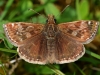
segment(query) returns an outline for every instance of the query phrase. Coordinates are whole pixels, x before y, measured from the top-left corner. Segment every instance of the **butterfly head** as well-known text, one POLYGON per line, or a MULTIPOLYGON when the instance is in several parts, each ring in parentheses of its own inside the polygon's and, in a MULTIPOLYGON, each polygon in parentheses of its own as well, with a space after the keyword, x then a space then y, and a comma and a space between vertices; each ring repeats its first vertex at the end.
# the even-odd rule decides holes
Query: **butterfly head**
POLYGON ((55 24, 56 21, 53 15, 48 15, 47 18, 47 24, 55 24))

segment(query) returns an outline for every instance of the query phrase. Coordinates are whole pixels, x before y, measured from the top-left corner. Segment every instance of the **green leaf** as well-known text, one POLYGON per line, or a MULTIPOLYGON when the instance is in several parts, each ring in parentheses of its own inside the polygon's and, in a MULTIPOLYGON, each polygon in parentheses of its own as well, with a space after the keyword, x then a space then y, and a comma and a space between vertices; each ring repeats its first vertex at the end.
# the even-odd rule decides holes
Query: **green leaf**
POLYGON ((19 5, 21 11, 24 12, 24 11, 29 9, 34 7, 33 6, 33 5, 31 0, 22 0, 19 5))
POLYGON ((0 65, 2 65, 1 69, 2 68, 4 72, 4 74, 0 74, 1 75, 7 75, 6 72, 5 68, 2 62, 1 61, 0 59, 0 65))
POLYGON ((0 6, 4 6, 3 5, 5 1, 4 0, 0 0, 0 6))
POLYGON ((57 7, 53 4, 51 3, 47 3, 49 4, 45 6, 47 7, 44 8, 46 14, 48 15, 49 14, 53 14, 56 18, 56 16, 59 17, 56 15, 60 14, 60 12, 57 7))
POLYGON ((45 8, 48 3, 44 3, 46 4, 41 5, 34 9, 36 11, 36 12, 29 11, 30 10, 24 11, 24 13, 23 14, 12 19, 12 21, 16 21, 14 20, 20 21, 24 21, 24 19, 26 19, 31 16, 35 14, 37 14, 35 13, 40 11, 44 9, 44 6, 45 8))
POLYGON ((45 65, 36 65, 30 64, 26 62, 24 65, 24 67, 27 71, 31 73, 35 73, 39 75, 44 74, 48 75, 49 74, 56 74, 54 73, 61 75, 66 75, 59 70, 59 66, 57 65, 53 65, 49 64, 45 65))
POLYGON ((58 69, 53 66, 55 65, 49 64, 46 65, 54 72, 58 75, 66 75, 58 69))
POLYGON ((88 50, 86 50, 86 53, 100 60, 100 55, 99 55, 88 50))
POLYGON ((8 1, 6 5, 4 10, 0 16, 0 20, 4 20, 3 19, 6 15, 8 11, 14 0, 8 0, 8 1))
POLYGON ((17 51, 16 50, 12 50, 8 49, 0 48, 0 51, 12 53, 17 53, 17 51))
POLYGON ((63 22, 67 22, 76 20, 76 12, 74 8, 73 10, 73 8, 69 6, 69 8, 68 6, 64 12, 62 12, 62 13, 59 20, 59 23, 63 22))
POLYGON ((35 74, 39 75, 43 74, 41 75, 47 74, 45 75, 50 74, 54 74, 54 72, 50 70, 47 66, 43 65, 44 66, 40 65, 36 65, 28 63, 25 62, 24 67, 27 71, 27 72, 31 73, 35 73, 35 74))
POLYGON ((7 20, 11 21, 11 19, 15 19, 13 18, 17 15, 18 11, 17 9, 10 11, 9 16, 8 14, 7 20))
POLYGON ((33 24, 34 23, 40 23, 45 24, 46 22, 46 17, 42 15, 34 17, 32 19, 33 24))
POLYGON ((82 0, 80 3, 79 0, 76 0, 76 7, 78 19, 81 20, 79 19, 84 19, 88 16, 89 12, 89 7, 88 0, 82 0))
POLYGON ((74 66, 80 71, 81 75, 86 75, 80 68, 79 66, 73 63, 74 66))
POLYGON ((100 61, 92 57, 82 57, 80 60, 82 61, 92 63, 90 64, 96 65, 100 64, 100 61), (96 62, 93 62, 94 61, 96 62))

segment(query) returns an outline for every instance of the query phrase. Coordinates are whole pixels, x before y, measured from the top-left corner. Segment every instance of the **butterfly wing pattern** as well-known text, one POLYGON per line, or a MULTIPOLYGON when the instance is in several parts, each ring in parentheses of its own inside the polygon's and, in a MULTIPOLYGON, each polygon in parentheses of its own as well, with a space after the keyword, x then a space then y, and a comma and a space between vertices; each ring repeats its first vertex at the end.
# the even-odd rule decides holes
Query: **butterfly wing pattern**
POLYGON ((19 45, 25 44, 23 43, 29 40, 27 39, 29 39, 39 34, 39 32, 40 34, 43 29, 43 26, 45 25, 39 24, 28 23, 22 22, 16 22, 14 23, 9 23, 5 25, 4 24, 4 28, 6 35, 10 42, 16 46, 21 46, 19 45))
POLYGON ((83 44, 86 44, 92 41, 97 31, 99 23, 95 21, 78 21, 63 23, 59 23, 61 24, 56 25, 53 15, 48 15, 48 17, 46 25, 41 24, 37 24, 21 22, 9 23, 4 25, 4 28, 6 35, 11 43, 16 46, 18 47, 17 50, 20 57, 26 61, 30 63, 37 64, 42 64, 55 63, 60 64, 73 62, 77 60, 83 56, 85 52, 85 49, 83 44))
POLYGON ((72 36, 74 40, 75 38, 75 40, 80 42, 84 44, 90 43, 93 39, 96 34, 98 28, 99 22, 98 22, 91 20, 92 21, 88 21, 80 20, 82 21, 77 21, 64 23, 58 24, 59 30, 67 35, 71 36, 71 38, 72 36))

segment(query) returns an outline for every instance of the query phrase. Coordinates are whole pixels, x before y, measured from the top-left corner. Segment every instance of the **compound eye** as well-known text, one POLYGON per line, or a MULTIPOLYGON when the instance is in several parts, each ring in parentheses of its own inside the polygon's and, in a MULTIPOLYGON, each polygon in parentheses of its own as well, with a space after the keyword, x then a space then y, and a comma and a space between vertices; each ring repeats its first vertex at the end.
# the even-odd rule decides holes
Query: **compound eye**
POLYGON ((48 20, 46 20, 46 23, 48 23, 48 20))
POLYGON ((54 19, 54 20, 56 24, 56 19, 54 19))

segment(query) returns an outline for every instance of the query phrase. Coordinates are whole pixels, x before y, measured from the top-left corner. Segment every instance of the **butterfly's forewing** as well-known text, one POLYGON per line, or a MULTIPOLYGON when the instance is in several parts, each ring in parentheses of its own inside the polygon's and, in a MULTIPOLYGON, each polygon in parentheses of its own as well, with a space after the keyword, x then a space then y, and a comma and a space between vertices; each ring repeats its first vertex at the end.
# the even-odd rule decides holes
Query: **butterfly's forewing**
POLYGON ((57 61, 55 62, 60 64, 64 63, 68 63, 73 62, 77 60, 84 55, 85 51, 84 45, 78 42, 72 38, 68 36, 67 36, 64 34, 60 33, 58 34, 56 40, 57 38, 56 43, 56 48, 57 48, 55 53, 57 61), (70 40, 70 41, 69 42, 69 40, 70 40))
POLYGON ((32 39, 30 39, 25 43, 23 44, 25 45, 19 46, 17 50, 20 57, 26 61, 30 63, 39 64, 46 64, 46 59, 48 55, 48 52, 46 46, 46 40, 42 34, 40 34, 36 36, 31 38, 32 39))
POLYGON ((67 36, 69 36, 77 41, 82 42, 80 43, 86 44, 90 42, 91 42, 95 35, 97 31, 99 23, 95 21, 77 21, 73 22, 70 22, 58 24, 58 29, 67 36))
POLYGON ((39 34, 40 34, 43 29, 43 25, 41 24, 25 23, 26 22, 16 22, 14 23, 9 23, 4 25, 4 28, 6 35, 10 41, 11 41, 13 45, 18 46, 24 44, 24 42, 28 41, 29 38, 30 40, 30 38, 35 36, 39 34))

